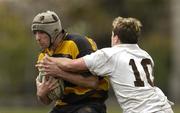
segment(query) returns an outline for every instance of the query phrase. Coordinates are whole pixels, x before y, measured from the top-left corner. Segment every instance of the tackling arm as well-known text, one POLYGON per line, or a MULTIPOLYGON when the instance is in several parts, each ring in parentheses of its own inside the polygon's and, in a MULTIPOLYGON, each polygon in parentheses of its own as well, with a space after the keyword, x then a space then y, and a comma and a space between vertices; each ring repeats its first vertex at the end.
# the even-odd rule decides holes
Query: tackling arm
MULTIPOLYGON (((63 79, 79 86, 88 87, 88 88, 92 88, 96 89, 98 85, 98 77, 96 76, 90 75, 88 75, 92 73, 89 72, 84 74, 89 74, 85 76, 84 77, 81 73, 77 73, 71 72, 68 70, 69 71, 64 71, 60 68, 59 67, 59 63, 56 63, 57 61, 54 62, 48 63, 48 62, 44 64, 41 64, 41 63, 37 65, 39 69, 40 68, 41 68, 45 69, 43 70, 46 74, 46 76, 48 76, 59 77, 63 79), (40 66, 42 67, 39 67, 40 66)), ((59 59, 61 58, 58 58, 58 61, 60 61, 59 59)), ((63 62, 65 61, 64 59, 63 62)), ((67 60, 69 60, 68 58, 67 60)), ((72 61, 71 59, 70 61, 72 61)))
POLYGON ((43 63, 46 64, 57 63, 57 64, 61 69, 65 71, 76 72, 84 71, 88 70, 88 69, 83 59, 84 58, 74 59, 74 60, 66 58, 58 58, 50 57, 46 55, 44 59, 43 58, 43 63))
POLYGON ((96 76, 91 75, 86 77, 82 76, 84 75, 78 74, 77 74, 69 72, 62 71, 57 75, 60 77, 65 80, 77 85, 83 87, 91 88, 95 89, 98 88, 98 77, 96 76))
POLYGON ((40 63, 36 65, 39 68, 43 68, 47 75, 48 76, 60 77, 61 78, 74 84, 85 87, 93 88, 97 88, 98 84, 98 77, 91 75, 87 77, 85 77, 82 75, 78 73, 73 73, 76 72, 82 72, 88 70, 88 69, 83 59, 83 58, 76 59, 74 60, 66 58, 58 58, 50 57, 46 55, 44 59, 40 63))

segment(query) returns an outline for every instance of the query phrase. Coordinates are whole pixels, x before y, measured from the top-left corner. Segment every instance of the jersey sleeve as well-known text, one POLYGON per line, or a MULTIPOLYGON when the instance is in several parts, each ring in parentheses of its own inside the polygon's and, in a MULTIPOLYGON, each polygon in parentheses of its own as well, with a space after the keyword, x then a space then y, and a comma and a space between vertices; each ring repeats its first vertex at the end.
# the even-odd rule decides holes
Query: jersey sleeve
POLYGON ((44 53, 40 53, 38 56, 37 62, 41 61, 45 55, 44 53))
POLYGON ((69 48, 72 53, 71 53, 74 57, 72 58, 76 59, 74 58, 79 58, 91 53, 95 51, 96 47, 95 41, 93 44, 93 40, 84 36, 77 35, 73 34, 69 34, 69 36, 68 34, 65 41, 71 42, 69 46, 69 48))
POLYGON ((84 60, 86 65, 90 71, 92 73, 99 76, 105 76, 109 74, 110 74, 111 71, 110 70, 108 67, 107 62, 108 64, 108 58, 105 53, 101 50, 99 50, 89 55, 84 56, 83 59, 84 60))

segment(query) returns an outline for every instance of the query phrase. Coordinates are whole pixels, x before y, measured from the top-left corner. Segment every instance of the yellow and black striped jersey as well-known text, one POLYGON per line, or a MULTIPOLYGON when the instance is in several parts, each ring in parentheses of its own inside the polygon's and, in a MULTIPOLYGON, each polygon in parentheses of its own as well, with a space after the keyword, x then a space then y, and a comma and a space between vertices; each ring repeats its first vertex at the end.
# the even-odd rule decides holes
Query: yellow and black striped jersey
MULTIPOLYGON (((46 55, 44 54, 48 54, 53 57, 64 57, 74 59, 79 58, 86 55, 91 53, 97 50, 97 48, 96 44, 92 39, 85 36, 81 36, 76 34, 66 34, 66 35, 61 43, 60 43, 55 51, 52 51, 48 49, 45 50, 39 55, 38 60, 40 60, 46 55)), ((107 78, 105 77, 99 77, 99 85, 98 89, 95 90, 93 89, 82 87, 76 85, 64 80, 65 87, 63 99, 56 102, 56 105, 62 105, 78 103, 83 101, 84 102, 88 100, 88 101, 99 100, 100 102, 104 102, 107 99, 108 95, 109 83, 107 78)), ((85 72, 87 73, 81 73, 84 77, 93 75, 89 72, 85 72)))

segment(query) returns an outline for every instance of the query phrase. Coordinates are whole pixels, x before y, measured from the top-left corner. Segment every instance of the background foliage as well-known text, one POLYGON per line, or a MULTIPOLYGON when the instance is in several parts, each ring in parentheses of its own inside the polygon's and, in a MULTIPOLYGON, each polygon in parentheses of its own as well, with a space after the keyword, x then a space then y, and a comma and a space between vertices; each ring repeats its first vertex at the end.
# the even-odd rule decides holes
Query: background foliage
MULTIPOLYGON (((166 95, 169 95, 169 75, 171 68, 171 46, 170 23, 170 9, 169 0, 111 0, 113 1, 105 0, 92 0, 88 1, 82 0, 53 0, 49 1, 39 0, 0 0, 0 49, 1 53, 0 58, 0 105, 4 106, 8 105, 15 106, 13 105, 28 106, 35 106, 39 105, 36 100, 35 91, 35 85, 34 81, 36 77, 36 71, 34 67, 36 60, 38 52, 39 51, 31 32, 31 22, 34 16, 38 13, 48 10, 53 10, 60 16, 63 27, 72 33, 78 33, 92 37, 96 41, 99 48, 110 46, 111 26, 112 21, 115 17, 119 16, 128 17, 133 17, 137 18, 142 21, 143 27, 143 31, 142 36, 139 43, 141 47, 148 51, 154 59, 155 63, 155 81, 156 85, 160 87, 164 91, 166 95)), ((114 94, 110 91, 110 97, 114 94)))

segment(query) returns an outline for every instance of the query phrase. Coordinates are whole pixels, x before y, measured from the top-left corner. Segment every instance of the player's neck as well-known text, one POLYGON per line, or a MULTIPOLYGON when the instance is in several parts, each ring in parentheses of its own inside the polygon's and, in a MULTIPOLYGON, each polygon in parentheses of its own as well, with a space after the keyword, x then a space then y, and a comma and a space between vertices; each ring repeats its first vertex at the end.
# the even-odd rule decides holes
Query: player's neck
POLYGON ((118 45, 122 44, 120 40, 118 39, 117 41, 113 43, 112 47, 118 45))
POLYGON ((60 33, 56 39, 55 40, 53 44, 50 48, 50 50, 55 51, 58 46, 60 45, 58 44, 62 44, 63 40, 63 39, 65 35, 64 33, 60 33))

